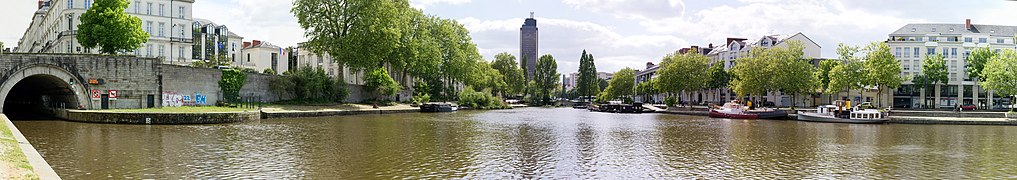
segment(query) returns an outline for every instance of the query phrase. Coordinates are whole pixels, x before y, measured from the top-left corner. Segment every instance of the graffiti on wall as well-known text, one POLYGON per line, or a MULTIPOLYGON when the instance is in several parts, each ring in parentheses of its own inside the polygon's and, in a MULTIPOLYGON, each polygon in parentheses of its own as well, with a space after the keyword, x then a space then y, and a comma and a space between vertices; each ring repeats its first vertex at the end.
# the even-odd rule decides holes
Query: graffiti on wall
POLYGON ((162 103, 163 107, 170 107, 193 106, 201 106, 208 105, 207 100, 207 96, 203 95, 200 93, 196 92, 193 96, 189 94, 181 94, 174 92, 163 92, 162 95, 163 99, 162 103))

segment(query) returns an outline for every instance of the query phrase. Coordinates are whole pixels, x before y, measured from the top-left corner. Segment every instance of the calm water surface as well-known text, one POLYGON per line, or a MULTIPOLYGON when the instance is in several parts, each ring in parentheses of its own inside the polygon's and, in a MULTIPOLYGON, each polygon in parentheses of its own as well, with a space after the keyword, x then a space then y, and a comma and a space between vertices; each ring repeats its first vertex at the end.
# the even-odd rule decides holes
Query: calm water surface
POLYGON ((651 114, 630 115, 595 113, 570 109, 524 108, 504 111, 469 111, 441 114, 402 114, 268 120, 243 124, 161 126, 92 124, 55 121, 17 121, 16 125, 64 179, 118 179, 137 178, 204 179, 266 179, 289 178, 338 179, 445 179, 449 178, 500 179, 544 178, 659 179, 685 178, 722 179, 755 177, 767 179, 864 178, 935 178, 958 179, 985 178, 1017 178, 1017 127, 991 126, 899 125, 868 125, 813 123, 790 121, 754 121, 715 119, 699 117, 651 114))

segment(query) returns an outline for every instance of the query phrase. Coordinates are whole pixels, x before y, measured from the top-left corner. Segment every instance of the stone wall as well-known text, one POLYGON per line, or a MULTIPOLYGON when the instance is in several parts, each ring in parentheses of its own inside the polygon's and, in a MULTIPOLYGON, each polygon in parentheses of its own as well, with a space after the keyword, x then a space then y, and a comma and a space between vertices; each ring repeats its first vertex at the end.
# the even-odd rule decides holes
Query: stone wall
MULTIPOLYGON (((215 105, 218 101, 222 100, 222 93, 217 82, 221 79, 222 73, 220 69, 200 68, 166 64, 161 65, 163 101, 163 106, 192 106, 215 105), (199 97, 204 97, 204 101, 200 101, 199 97)), ((270 83, 272 79, 279 76, 256 73, 247 73, 246 79, 245 83, 240 92, 241 97, 255 97, 260 99, 265 102, 271 102, 289 99, 289 96, 279 97, 270 90, 270 83)))
MULTIPOLYGON (((86 108, 100 109, 101 98, 90 98, 93 92, 98 92, 100 97, 106 95, 115 90, 120 97, 108 100, 110 108, 143 108, 148 102, 148 95, 157 101, 160 96, 157 66, 161 62, 157 59, 122 56, 109 56, 66 54, 2 54, 0 58, 0 84, 4 84, 3 91, 7 91, 22 78, 36 74, 43 74, 59 78, 64 82, 51 82, 70 86, 80 104, 86 108)), ((6 98, 7 94, 1 94, 2 98, 6 98)))
POLYGON ((118 124, 211 124, 228 123, 256 121, 261 119, 261 115, 260 111, 231 112, 227 113, 126 113, 85 111, 75 110, 55 110, 54 115, 58 118, 73 121, 95 123, 118 124))

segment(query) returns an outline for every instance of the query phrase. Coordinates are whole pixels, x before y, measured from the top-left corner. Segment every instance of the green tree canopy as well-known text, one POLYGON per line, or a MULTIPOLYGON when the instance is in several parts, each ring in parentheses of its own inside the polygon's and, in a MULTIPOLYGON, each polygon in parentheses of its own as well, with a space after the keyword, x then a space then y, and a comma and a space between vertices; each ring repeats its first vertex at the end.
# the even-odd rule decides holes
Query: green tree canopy
POLYGON ((525 78, 523 74, 522 69, 517 65, 515 57, 507 52, 503 52, 495 55, 495 60, 491 66, 495 69, 502 73, 503 79, 507 86, 505 93, 506 94, 516 95, 524 93, 525 89, 525 78))
POLYGON ((338 61, 354 69, 373 69, 381 66, 387 56, 399 46, 403 28, 408 25, 405 11, 410 11, 408 2, 404 0, 296 0, 291 10, 297 18, 298 22, 305 31, 305 35, 308 39, 304 46, 319 54, 328 54, 338 61))
POLYGON ((609 84, 605 91, 601 92, 598 96, 599 101, 608 101, 629 96, 633 95, 633 91, 635 87, 635 75, 636 71, 634 69, 626 67, 624 69, 617 71, 609 82, 609 84))
POLYGON ((579 74, 576 81, 576 86, 579 96, 595 96, 599 94, 601 89, 599 86, 599 78, 597 75, 597 70, 594 61, 593 55, 588 53, 584 50, 581 55, 580 61, 579 74))
POLYGON ((664 57, 661 63, 661 66, 657 73, 660 80, 657 84, 657 89, 663 92, 674 93, 694 91, 706 88, 710 80, 710 75, 708 71, 710 59, 702 54, 696 53, 689 53, 683 54, 676 52, 664 57))
MULTIPOLYGON (((1007 49, 994 57, 986 63, 985 70, 984 68, 981 74, 981 78, 985 80, 979 84, 986 88, 986 89, 993 90, 1003 96, 1012 96, 1017 95, 1017 52, 1011 49, 1007 49)), ((1014 111, 1012 108, 1010 112, 1014 111)))
POLYGON ((730 74, 724 69, 724 64, 721 62, 713 64, 708 70, 708 74, 710 75, 710 80, 707 87, 710 88, 721 88, 726 87, 732 78, 730 74))
POLYGON ((376 68, 368 72, 365 76, 365 87, 371 91, 373 91, 383 96, 390 96, 395 94, 401 90, 401 86, 393 79, 391 77, 386 69, 382 67, 376 68))
MULTIPOLYGON (((803 45, 798 41, 790 41, 786 47, 776 47, 766 50, 772 53, 766 53, 770 58, 768 67, 773 74, 772 81, 772 85, 775 89, 788 94, 795 95, 803 93, 810 93, 815 91, 816 83, 813 74, 814 68, 809 59, 804 59, 803 45)), ((796 98, 792 98, 792 104, 794 104, 796 98)))
POLYGON ((825 92, 829 87, 831 80, 831 73, 832 69, 841 64, 838 60, 821 60, 818 69, 813 73, 820 89, 820 92, 825 92))
POLYGON ((131 51, 141 48, 143 43, 147 43, 150 35, 142 29, 142 22, 140 18, 126 14, 125 9, 131 4, 126 0, 96 0, 93 6, 80 16, 81 23, 77 26, 78 30, 77 39, 84 48, 89 49, 98 47, 100 53, 107 54, 115 54, 119 52, 131 51))
POLYGON ((902 69, 900 61, 891 53, 890 48, 885 42, 875 42, 865 47, 867 53, 865 57, 864 68, 864 72, 865 76, 863 84, 877 88, 877 104, 882 107, 882 93, 889 89, 899 88, 904 79, 900 76, 902 69))
POLYGON ((986 63, 997 54, 988 48, 982 47, 981 48, 977 48, 968 56, 966 60, 968 64, 966 70, 970 78, 980 78, 982 70, 985 68, 986 63))
POLYGON ((557 66, 556 61, 553 56, 549 55, 543 55, 537 60, 532 85, 531 103, 534 103, 538 105, 549 105, 553 102, 551 98, 554 91, 558 88, 559 80, 559 75, 557 71, 557 66))

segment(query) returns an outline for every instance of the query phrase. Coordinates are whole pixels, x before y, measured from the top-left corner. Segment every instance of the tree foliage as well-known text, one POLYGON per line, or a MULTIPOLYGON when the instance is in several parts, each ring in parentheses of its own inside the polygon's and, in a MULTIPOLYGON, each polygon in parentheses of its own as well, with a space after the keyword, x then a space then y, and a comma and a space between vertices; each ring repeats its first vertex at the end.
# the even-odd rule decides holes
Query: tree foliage
POLYGON ((246 73, 240 71, 235 69, 227 69, 222 71, 221 78, 218 84, 223 95, 225 101, 231 103, 239 101, 240 97, 240 89, 244 86, 246 79, 246 73))
POLYGON ((700 90, 706 88, 710 79, 705 77, 710 77, 708 72, 710 59, 702 54, 696 53, 691 53, 683 54, 675 52, 664 57, 661 63, 661 67, 657 72, 659 80, 656 88, 662 92, 674 93, 700 90))
MULTIPOLYGON (((915 85, 920 86, 923 91, 930 86, 934 86, 941 83, 946 85, 949 81, 949 74, 944 56, 940 54, 936 54, 934 55, 927 55, 924 59, 922 63, 922 74, 918 75, 912 80, 915 85)), ((938 94, 941 92, 937 91, 934 93, 938 94)), ((936 107, 934 103, 932 107, 936 107)))
POLYGON ((469 74, 470 78, 468 84, 472 86, 475 91, 482 91, 486 90, 493 95, 505 92, 507 89, 508 85, 506 84, 504 75, 497 69, 493 68, 492 64, 485 61, 477 61, 475 65, 471 67, 475 68, 472 73, 469 74))
POLYGON ((594 58, 592 54, 588 54, 585 50, 581 54, 579 70, 579 74, 576 81, 576 86, 579 96, 595 96, 599 94, 601 89, 599 86, 599 79, 597 76, 597 70, 594 62, 594 58))
POLYGON ((966 61, 968 64, 966 70, 970 78, 980 78, 981 74, 987 63, 991 59, 997 54, 986 47, 980 47, 971 52, 971 54, 967 57, 966 61))
POLYGON ((531 82, 531 104, 538 105, 550 105, 553 103, 552 98, 553 94, 558 87, 559 83, 559 74, 557 71, 557 65, 556 60, 550 54, 544 55, 539 58, 536 65, 533 79, 531 82))
POLYGON ((823 92, 825 93, 827 89, 829 89, 831 83, 832 77, 831 71, 837 66, 841 64, 838 60, 821 60, 819 66, 814 73, 815 78, 817 85, 819 88, 819 92, 823 92))
POLYGON ((274 78, 270 83, 271 91, 282 97, 288 96, 293 97, 292 103, 303 104, 330 104, 343 102, 349 94, 345 81, 340 76, 332 77, 328 75, 324 69, 306 66, 297 68, 284 72, 284 76, 274 78))
POLYGON ((399 41, 402 35, 401 31, 408 24, 404 12, 410 10, 408 2, 404 0, 295 0, 291 11, 297 18, 298 22, 305 31, 304 35, 309 39, 303 45, 312 51, 321 54, 327 54, 354 69, 375 69, 385 62, 385 58, 399 46, 399 41))
POLYGON ((840 58, 843 62, 831 69, 830 73, 830 81, 826 89, 826 94, 834 94, 846 89, 849 91, 852 89, 858 89, 862 88, 862 84, 864 72, 863 73, 864 66, 861 61, 856 55, 860 50, 860 48, 856 46, 847 45, 840 43, 836 51, 840 58))
POLYGON ((512 55, 506 52, 495 55, 495 60, 491 66, 502 74, 503 80, 507 87, 506 88, 504 94, 509 95, 516 95, 524 93, 526 84, 524 75, 522 69, 517 65, 516 58, 512 55))
POLYGON ((626 67, 624 69, 617 71, 609 82, 609 84, 607 88, 596 97, 600 101, 607 101, 614 100, 620 98, 624 98, 627 100, 631 101, 630 97, 633 93, 635 86, 635 75, 636 71, 634 69, 626 67))
POLYGON ((885 42, 875 42, 865 47, 866 53, 864 67, 864 80, 863 84, 869 86, 877 88, 877 104, 882 107, 882 95, 886 90, 898 88, 904 80, 900 75, 902 70, 900 61, 891 53, 890 48, 885 42))
POLYGON ((719 62, 713 65, 708 69, 708 73, 710 78, 707 88, 722 88, 727 87, 733 76, 727 72, 724 68, 724 64, 719 62))
POLYGON ((385 96, 389 96, 393 95, 397 93, 401 90, 401 86, 393 79, 391 77, 388 72, 385 68, 376 68, 368 72, 365 76, 365 86, 368 90, 373 91, 380 95, 385 96))
POLYGON ((130 3, 126 0, 96 0, 93 6, 80 16, 81 23, 77 26, 78 30, 77 39, 80 44, 86 49, 99 48, 99 52, 105 54, 112 54, 139 49, 145 43, 147 43, 150 35, 142 29, 142 22, 139 17, 130 15, 125 12, 130 3))
POLYGON ((989 90, 993 90, 997 93, 1004 96, 1012 96, 1017 95, 1017 52, 1011 49, 1007 49, 996 55, 986 63, 985 69, 981 73, 981 78, 985 80, 979 84, 989 90))

